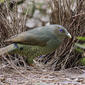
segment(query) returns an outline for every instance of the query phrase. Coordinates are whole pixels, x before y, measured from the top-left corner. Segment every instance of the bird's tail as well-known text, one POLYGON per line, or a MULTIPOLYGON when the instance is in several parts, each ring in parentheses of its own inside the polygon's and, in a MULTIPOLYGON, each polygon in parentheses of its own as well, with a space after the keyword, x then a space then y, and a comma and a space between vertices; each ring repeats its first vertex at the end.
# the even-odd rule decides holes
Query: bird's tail
POLYGON ((8 53, 16 49, 15 45, 13 44, 7 46, 6 47, 0 48, 0 55, 2 55, 6 53, 8 53))

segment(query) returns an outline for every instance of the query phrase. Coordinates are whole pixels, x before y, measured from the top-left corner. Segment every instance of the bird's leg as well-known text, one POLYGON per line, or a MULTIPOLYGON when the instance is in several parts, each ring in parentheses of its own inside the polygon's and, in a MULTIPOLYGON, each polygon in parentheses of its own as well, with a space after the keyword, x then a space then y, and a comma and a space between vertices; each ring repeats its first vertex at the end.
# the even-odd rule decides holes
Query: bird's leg
POLYGON ((52 53, 45 55, 44 58, 46 57, 45 61, 44 59, 44 64, 45 64, 51 59, 55 52, 52 52, 52 53))

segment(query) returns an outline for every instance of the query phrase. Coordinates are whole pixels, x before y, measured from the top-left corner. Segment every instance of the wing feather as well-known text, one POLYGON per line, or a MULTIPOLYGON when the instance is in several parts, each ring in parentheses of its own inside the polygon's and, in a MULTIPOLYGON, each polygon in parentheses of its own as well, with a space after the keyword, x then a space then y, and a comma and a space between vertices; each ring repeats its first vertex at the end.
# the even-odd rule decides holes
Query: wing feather
POLYGON ((31 33, 27 31, 25 32, 24 32, 15 36, 14 36, 4 42, 17 43, 26 44, 30 45, 34 45, 45 46, 47 43, 49 39, 47 37, 45 38, 43 33, 42 36, 39 36, 39 33, 31 33), (44 38, 46 39, 43 39, 44 38))

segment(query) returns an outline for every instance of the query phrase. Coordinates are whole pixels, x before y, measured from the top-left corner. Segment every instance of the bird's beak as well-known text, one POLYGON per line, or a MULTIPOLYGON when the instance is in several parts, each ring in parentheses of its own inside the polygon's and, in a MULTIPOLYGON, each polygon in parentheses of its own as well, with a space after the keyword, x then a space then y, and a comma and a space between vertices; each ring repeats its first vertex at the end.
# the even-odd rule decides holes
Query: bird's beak
POLYGON ((70 33, 67 33, 67 35, 69 38, 73 38, 72 37, 70 33))

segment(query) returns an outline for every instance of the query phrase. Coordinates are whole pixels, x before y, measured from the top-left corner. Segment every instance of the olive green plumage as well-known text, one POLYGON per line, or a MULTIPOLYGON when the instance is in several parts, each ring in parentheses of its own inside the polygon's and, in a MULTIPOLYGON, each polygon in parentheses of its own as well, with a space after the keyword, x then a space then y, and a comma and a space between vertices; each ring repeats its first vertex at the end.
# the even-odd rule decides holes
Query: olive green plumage
POLYGON ((71 38, 71 36, 67 30, 62 26, 60 25, 58 25, 54 24, 56 25, 52 25, 46 26, 38 27, 34 29, 24 32, 22 32, 22 33, 10 38, 11 39, 6 40, 6 42, 14 43, 16 44, 12 44, 8 46, 1 49, 0 50, 0 54, 3 54, 8 52, 9 53, 16 53, 22 55, 24 55, 28 57, 28 62, 33 61, 34 57, 38 56, 45 55, 52 52, 56 50, 56 48, 58 48, 61 44, 64 38, 67 36, 71 38), (3 53, 2 51, 3 49, 3 53))

